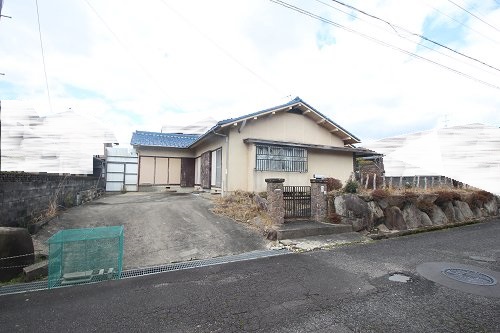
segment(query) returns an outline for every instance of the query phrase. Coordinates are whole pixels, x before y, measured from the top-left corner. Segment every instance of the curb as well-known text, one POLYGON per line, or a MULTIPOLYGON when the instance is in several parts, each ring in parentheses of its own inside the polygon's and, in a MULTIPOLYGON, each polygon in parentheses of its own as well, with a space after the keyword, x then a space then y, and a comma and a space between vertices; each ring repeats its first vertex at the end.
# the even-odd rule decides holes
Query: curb
POLYGON ((389 239, 397 237, 410 235, 432 231, 448 229, 463 226, 475 224, 485 222, 489 222, 490 220, 499 219, 499 215, 486 218, 469 220, 469 221, 453 223, 444 225, 423 227, 422 228, 407 230, 398 231, 393 233, 379 234, 371 234, 365 235, 373 240, 389 239))

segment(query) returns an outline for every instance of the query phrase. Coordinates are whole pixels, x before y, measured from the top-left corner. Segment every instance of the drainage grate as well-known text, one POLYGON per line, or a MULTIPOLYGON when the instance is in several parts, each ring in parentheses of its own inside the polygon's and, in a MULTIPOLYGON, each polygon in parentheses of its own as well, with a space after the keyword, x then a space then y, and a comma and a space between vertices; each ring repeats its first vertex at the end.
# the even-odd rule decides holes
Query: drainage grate
MULTIPOLYGON (((256 251, 235 255, 199 260, 155 266, 151 267, 134 269, 123 271, 121 273, 121 278, 129 278, 161 273, 166 272, 186 269, 202 267, 234 262, 277 256, 291 253, 293 253, 286 249, 280 249, 276 250, 270 250, 256 251)), ((3 295, 28 292, 48 289, 48 283, 46 280, 27 283, 17 284, 0 287, 0 296, 3 295)), ((87 284, 99 282, 95 280, 90 280, 92 281, 72 284, 73 285, 87 284)), ((58 287, 65 287, 71 285, 63 285, 60 280, 56 285, 58 287)))
POLYGON ((279 250, 274 250, 254 251, 237 255, 213 258, 210 259, 196 260, 186 262, 169 264, 158 266, 128 270, 121 273, 121 278, 127 278, 147 275, 179 270, 216 265, 240 261, 269 257, 291 253, 289 250, 283 249, 279 250))
POLYGON ((469 284, 484 286, 489 286, 496 285, 497 282, 495 278, 486 274, 471 270, 466 269, 454 268, 448 268, 441 271, 447 277, 457 281, 469 284))

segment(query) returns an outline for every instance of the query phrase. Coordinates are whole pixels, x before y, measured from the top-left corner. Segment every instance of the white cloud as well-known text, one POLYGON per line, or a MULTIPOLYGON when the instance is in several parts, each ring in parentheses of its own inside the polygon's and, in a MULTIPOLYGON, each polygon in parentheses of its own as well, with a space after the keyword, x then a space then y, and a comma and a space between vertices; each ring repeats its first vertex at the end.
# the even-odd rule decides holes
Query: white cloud
MULTIPOLYGON (((168 1, 150 1, 146 4, 133 1, 88 1, 101 18, 84 1, 66 2, 47 1, 39 2, 48 78, 53 104, 59 111, 72 107, 97 117, 112 128, 122 143, 127 143, 133 130, 159 131, 166 124, 180 124, 184 119, 229 118, 282 103, 285 96, 299 96, 362 139, 370 139, 428 129, 442 124, 445 114, 450 124, 481 122, 498 126, 500 122, 499 91, 335 27, 323 23, 268 1, 168 1), (328 40, 319 49, 317 39, 320 32, 328 40)), ((2 11, 14 18, 0 20, 0 71, 7 75, 0 77, 0 89, 8 92, 6 99, 47 100, 34 3, 7 0, 2 11)), ((500 47, 500 34, 446 1, 435 2, 374 0, 351 2, 356 6, 417 33, 422 33, 425 23, 438 27, 449 22, 448 28, 456 27, 456 23, 435 12, 431 5, 457 19, 467 18, 466 24, 490 39, 464 27, 452 43, 461 50, 500 68, 500 47)), ((353 18, 317 2, 310 3, 288 0, 293 4, 411 52, 418 52, 415 44, 400 38, 387 24, 355 14, 363 20, 353 18)), ((500 73, 490 69, 484 71, 418 47, 419 54, 500 86, 500 73)), ((475 8, 488 23, 500 22, 500 10, 490 1, 475 8)))

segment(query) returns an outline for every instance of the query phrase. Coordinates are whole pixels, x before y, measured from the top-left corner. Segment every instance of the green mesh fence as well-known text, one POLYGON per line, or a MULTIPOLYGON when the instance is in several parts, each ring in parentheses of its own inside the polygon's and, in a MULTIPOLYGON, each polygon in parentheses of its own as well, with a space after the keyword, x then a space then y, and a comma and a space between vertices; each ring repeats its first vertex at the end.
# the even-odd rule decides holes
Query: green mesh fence
POLYGON ((62 230, 55 234, 48 240, 49 246, 49 255, 48 278, 49 288, 52 288, 68 284, 76 284, 111 279, 119 279, 122 270, 123 250, 123 226, 114 226, 112 227, 103 227, 79 229, 72 229, 62 230))

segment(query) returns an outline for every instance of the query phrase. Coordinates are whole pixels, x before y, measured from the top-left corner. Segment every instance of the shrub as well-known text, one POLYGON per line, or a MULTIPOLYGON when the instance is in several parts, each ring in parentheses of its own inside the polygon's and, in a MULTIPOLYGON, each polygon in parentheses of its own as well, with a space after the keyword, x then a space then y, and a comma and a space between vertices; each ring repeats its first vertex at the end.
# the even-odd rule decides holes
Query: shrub
POLYGON ((479 208, 483 207, 484 204, 489 201, 493 198, 492 194, 486 191, 481 190, 473 193, 472 194, 468 199, 467 197, 467 202, 472 210, 474 208, 479 208))
POLYGON ((330 177, 326 178, 325 179, 327 183, 327 191, 330 192, 336 190, 340 190, 342 187, 342 182, 338 179, 330 177))
POLYGON ((357 192, 359 185, 356 181, 352 180, 349 180, 345 185, 343 189, 344 192, 347 193, 357 193, 357 192))
POLYGON ((418 196, 418 194, 412 191, 406 191, 402 193, 403 201, 404 203, 408 203, 415 202, 418 196))
POLYGON ((429 215, 432 213, 434 206, 434 204, 427 201, 422 201, 424 200, 417 202, 417 208, 421 211, 429 215))
POLYGON ((371 194, 374 199, 376 200, 380 200, 385 198, 389 196, 389 191, 382 189, 375 189, 377 190, 373 190, 371 194))
POLYGON ((458 193, 451 191, 445 190, 441 190, 443 191, 438 191, 434 193, 438 195, 438 196, 434 203, 437 205, 441 205, 447 202, 454 200, 460 200, 460 196, 458 193))

